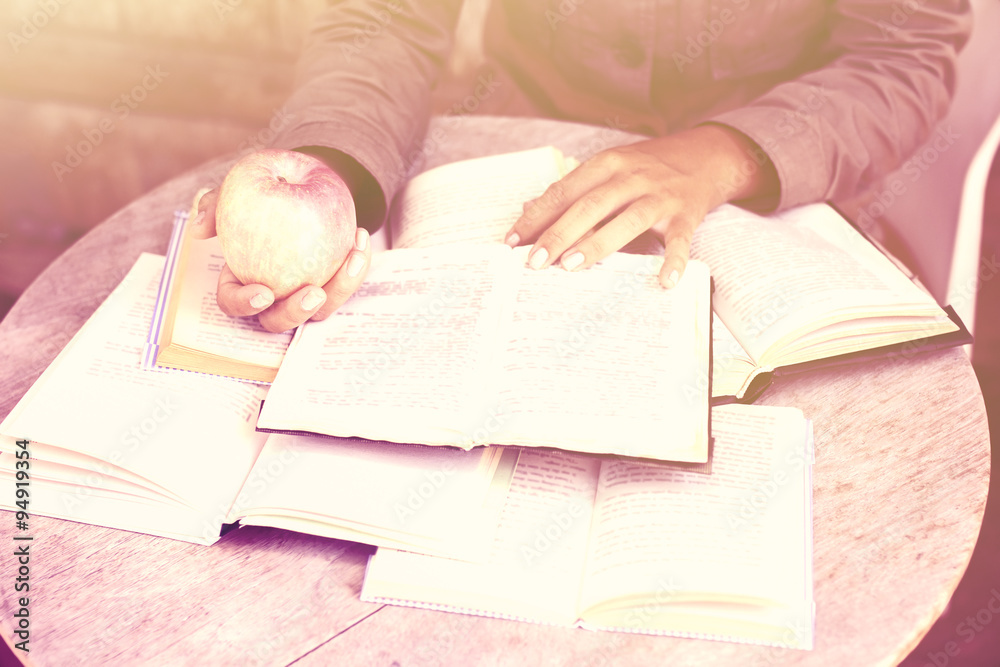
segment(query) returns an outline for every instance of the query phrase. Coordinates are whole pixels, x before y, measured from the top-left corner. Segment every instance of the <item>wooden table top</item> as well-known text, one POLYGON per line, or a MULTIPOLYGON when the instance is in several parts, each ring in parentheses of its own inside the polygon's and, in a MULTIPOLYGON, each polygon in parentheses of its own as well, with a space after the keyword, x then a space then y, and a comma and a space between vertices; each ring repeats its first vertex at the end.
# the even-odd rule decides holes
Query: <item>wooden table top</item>
MULTIPOLYGON (((41 666, 162 664, 235 665, 572 665, 677 665, 762 667, 768 665, 891 665, 905 657, 942 612, 965 569, 978 536, 987 495, 990 461, 989 433, 981 392, 969 361, 959 349, 787 377, 767 391, 759 403, 799 407, 815 424, 814 498, 816 649, 807 651, 709 641, 591 632, 360 602, 359 593, 370 547, 272 529, 246 527, 210 547, 33 516, 30 663, 41 666)), ((216 160, 167 183, 118 212, 78 242, 35 281, 0 325, 0 419, 5 417, 56 354, 123 277, 143 250, 164 254, 175 209, 184 208, 201 185, 218 184, 234 158, 216 160)), ((460 159, 551 144, 580 159, 631 138, 617 130, 538 120, 447 116, 433 121, 442 127, 441 140, 428 146, 426 168, 460 159)), ((0 628, 9 641, 16 598, 9 590, 1 599, 0 628)), ((13 585, 17 559, 0 558, 0 581, 13 585)))

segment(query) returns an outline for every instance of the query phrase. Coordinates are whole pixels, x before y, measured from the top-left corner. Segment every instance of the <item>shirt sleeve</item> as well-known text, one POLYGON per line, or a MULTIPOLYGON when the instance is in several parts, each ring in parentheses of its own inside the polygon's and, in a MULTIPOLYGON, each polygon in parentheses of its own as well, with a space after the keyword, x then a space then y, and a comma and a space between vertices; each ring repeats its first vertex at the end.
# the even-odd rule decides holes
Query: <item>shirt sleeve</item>
POLYGON ((383 222, 390 201, 408 170, 408 157, 418 151, 430 116, 430 93, 450 52, 461 0, 437 0, 419 3, 400 0, 349 0, 329 3, 329 7, 317 18, 300 57, 295 88, 284 109, 291 122, 270 142, 273 148, 300 149, 329 158, 349 174, 343 174, 352 187, 360 224, 373 230, 383 222))
POLYGON ((954 89, 957 53, 967 40, 972 24, 970 8, 965 0, 904 0, 892 3, 855 0, 838 1, 830 29, 828 64, 777 86, 749 104, 714 116, 711 121, 730 126, 755 141, 771 158, 782 186, 777 209, 819 201, 846 199, 871 186, 894 169, 928 138, 937 121, 945 115, 954 89))

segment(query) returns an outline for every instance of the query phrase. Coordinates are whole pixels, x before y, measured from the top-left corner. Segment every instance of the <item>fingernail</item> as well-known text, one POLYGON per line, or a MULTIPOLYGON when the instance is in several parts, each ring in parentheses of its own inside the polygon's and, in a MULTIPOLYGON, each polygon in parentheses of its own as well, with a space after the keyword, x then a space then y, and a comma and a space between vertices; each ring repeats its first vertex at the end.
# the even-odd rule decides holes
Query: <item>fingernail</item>
POLYGON ((505 238, 505 243, 512 248, 517 246, 520 241, 520 236, 516 232, 512 232, 505 238))
POLYGON ((205 217, 205 211, 199 211, 196 216, 192 220, 192 225, 195 226, 201 225, 204 221, 205 217))
POLYGON ((564 258, 560 261, 565 270, 572 270, 580 266, 584 260, 584 255, 580 252, 575 252, 564 258))
POLYGON ((304 295, 301 301, 301 306, 303 310, 308 311, 316 310, 322 302, 324 300, 325 294, 322 290, 314 289, 316 290, 311 290, 304 295))
POLYGON ((677 270, 672 270, 668 276, 665 282, 664 286, 668 289, 673 288, 677 283, 679 279, 679 274, 677 270))
POLYGON ((349 257, 346 270, 349 277, 355 277, 360 273, 365 263, 365 256, 355 253, 349 257))
POLYGON ((257 293, 250 299, 250 303, 253 308, 257 309, 261 309, 266 307, 270 305, 271 300, 266 294, 262 293, 257 293))
POLYGON ((548 257, 548 251, 544 248, 538 248, 529 258, 528 263, 530 268, 537 270, 541 268, 545 263, 548 257))
POLYGON ((369 237, 368 231, 364 228, 358 228, 356 232, 356 248, 361 251, 365 250, 367 246, 369 237))

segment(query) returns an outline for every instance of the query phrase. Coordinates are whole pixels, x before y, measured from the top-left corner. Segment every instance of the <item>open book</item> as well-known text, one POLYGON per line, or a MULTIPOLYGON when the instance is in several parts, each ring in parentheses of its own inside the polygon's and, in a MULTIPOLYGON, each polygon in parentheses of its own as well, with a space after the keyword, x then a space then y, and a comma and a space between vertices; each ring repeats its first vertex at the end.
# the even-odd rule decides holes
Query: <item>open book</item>
POLYGON ((217 281, 225 260, 217 237, 204 240, 192 238, 187 232, 187 221, 197 209, 197 203, 203 191, 198 191, 190 212, 182 213, 175 222, 143 357, 144 368, 162 367, 182 369, 264 383, 273 380, 292 336, 291 332, 276 333, 268 332, 253 318, 234 318, 222 313, 216 302, 217 281))
POLYGON ((361 597, 365 600, 550 624, 609 630, 732 640, 808 649, 813 645, 811 427, 799 411, 789 408, 730 405, 713 408, 714 451, 711 474, 625 461, 599 460, 567 453, 524 450, 517 465, 490 558, 484 563, 470 563, 382 548, 369 560, 361 597))
POLYGON ((945 310, 829 205, 814 205, 797 208, 766 218, 727 204, 711 212, 693 236, 691 255, 709 265, 716 285, 713 306, 717 315, 713 328, 713 396, 753 401, 776 375, 879 356, 971 343, 971 337, 956 317, 945 310))
POLYGON ((701 381, 709 374, 710 278, 704 265, 693 261, 677 287, 667 293, 657 284, 658 263, 645 256, 616 254, 585 272, 571 274, 557 267, 538 272, 524 267, 527 247, 515 249, 497 243, 391 250, 374 257, 367 280, 353 297, 325 321, 308 323, 296 332, 258 418, 258 429, 298 431, 467 448, 488 444, 562 448, 582 452, 687 462, 706 462, 708 455, 709 391, 701 381))
POLYGON ((352 298, 326 320, 300 326, 287 351, 258 419, 258 428, 469 448, 489 444, 563 448, 583 452, 697 463, 708 461, 709 389, 703 381, 710 373, 711 282, 706 266, 694 260, 675 289, 667 291, 658 286, 659 257, 617 253, 584 272, 570 273, 556 266, 540 272, 525 268, 528 246, 511 249, 500 241, 524 202, 561 174, 562 162, 552 148, 449 165, 419 175, 409 183, 392 218, 392 249, 375 255, 365 282, 352 298))
MULTIPOLYGON (((461 558, 482 558, 489 548, 518 451, 490 446, 473 452, 329 438, 268 435, 255 431, 254 422, 266 387, 196 373, 141 370, 139 361, 165 259, 146 253, 0 425, 0 479, 14 487, 16 440, 29 440, 31 492, 29 512, 206 544, 217 541, 225 523, 253 524, 461 558)), ((0 499, 1 507, 13 508, 14 494, 0 499)))

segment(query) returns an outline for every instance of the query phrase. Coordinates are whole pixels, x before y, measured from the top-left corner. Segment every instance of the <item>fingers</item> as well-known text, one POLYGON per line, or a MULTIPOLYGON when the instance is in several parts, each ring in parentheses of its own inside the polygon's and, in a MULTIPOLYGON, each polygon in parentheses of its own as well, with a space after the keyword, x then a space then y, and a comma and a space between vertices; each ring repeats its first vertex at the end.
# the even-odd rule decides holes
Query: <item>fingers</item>
POLYGON ((557 263, 571 271, 584 269, 619 250, 651 228, 663 235, 665 258, 660 275, 660 284, 669 289, 677 284, 687 264, 693 232, 709 209, 702 182, 686 170, 648 160, 641 154, 607 152, 596 156, 562 180, 550 186, 541 197, 525 205, 524 211, 508 236, 507 243, 512 246, 536 240, 528 256, 528 267, 542 269, 557 263))
MULTIPOLYGON (((663 204, 652 197, 644 196, 628 205, 621 213, 591 235, 585 235, 556 259, 563 267, 571 271, 584 269, 622 248, 651 227, 653 223, 665 216, 662 212, 663 204)), ((536 246, 543 243, 541 238, 536 246)))
POLYGON ((267 331, 280 332, 295 328, 313 316, 325 303, 327 296, 322 288, 313 285, 309 285, 301 288, 286 298, 276 302, 270 308, 258 314, 258 321, 267 331))
POLYGON ((263 285, 243 285, 227 265, 223 265, 218 284, 217 301, 222 311, 231 316, 248 316, 257 315, 260 323, 267 331, 282 332, 296 327, 309 319, 324 320, 352 296, 364 280, 371 260, 371 245, 368 232, 360 227, 356 232, 354 248, 328 283, 322 288, 312 285, 304 286, 284 299, 275 301, 271 290, 263 285))
POLYGON ((201 239, 206 239, 216 235, 215 217, 216 207, 218 199, 219 190, 217 188, 208 191, 199 198, 197 212, 191 220, 188 226, 189 232, 194 238, 201 239))
POLYGON ((678 216, 671 221, 664 237, 664 261, 659 274, 659 281, 664 288, 670 289, 676 286, 684 272, 689 258, 691 241, 697 223, 688 218, 678 216))
MULTIPOLYGON (((584 234, 621 208, 627 205, 639 195, 628 182, 614 181, 601 185, 586 193, 566 210, 563 215, 540 234, 529 254, 528 261, 529 266, 534 269, 542 269, 558 261, 565 251, 581 239, 584 234)), ((643 224, 644 218, 631 214, 622 219, 643 224)), ((633 238, 646 229, 654 220, 650 221, 632 232, 633 238)), ((619 246, 608 251, 618 250, 619 246)), ((623 223, 619 219, 618 226, 623 223)))
POLYGON ((257 315, 262 327, 270 331, 284 331, 296 327, 310 319, 317 320, 325 319, 351 297, 365 279, 371 258, 371 246, 368 232, 360 227, 356 233, 354 247, 332 278, 324 287, 308 286, 302 288, 285 299, 275 302, 273 306, 257 315))
POLYGON ((225 314, 232 316, 248 316, 255 315, 272 305, 274 298, 273 292, 264 285, 243 285, 227 265, 223 265, 219 278, 217 293, 217 303, 225 314))
POLYGON ((676 197, 664 194, 665 185, 663 176, 645 155, 632 151, 611 150, 597 155, 548 188, 539 198, 525 204, 524 210, 505 241, 512 246, 530 242, 534 244, 528 256, 528 266, 539 270, 558 262, 569 271, 585 268, 621 248, 647 230, 655 222, 673 212, 669 209, 677 203, 676 197), (614 215, 603 228, 601 223, 614 215), (593 235, 584 243, 587 234, 593 235))
POLYGON ((257 315, 260 323, 267 331, 280 332, 294 328, 312 316, 323 304, 326 299, 326 294, 321 288, 314 286, 305 286, 285 299, 275 302, 272 291, 264 285, 243 285, 225 264, 220 275, 217 293, 217 302, 225 314, 232 316, 248 316, 257 315))
MULTIPOLYGON (((549 186, 543 194, 534 200, 525 203, 522 214, 508 233, 505 242, 512 247, 535 240, 583 196, 607 180, 607 174, 592 168, 586 163, 560 180, 549 186)), ((587 204, 600 206, 600 202, 592 201, 587 204)))
POLYGON ((315 320, 321 320, 326 318, 351 297, 365 279, 371 259, 371 245, 368 233, 364 228, 357 228, 354 248, 344 262, 324 288, 326 299, 323 305, 311 317, 315 320))

